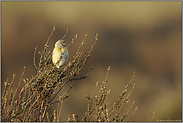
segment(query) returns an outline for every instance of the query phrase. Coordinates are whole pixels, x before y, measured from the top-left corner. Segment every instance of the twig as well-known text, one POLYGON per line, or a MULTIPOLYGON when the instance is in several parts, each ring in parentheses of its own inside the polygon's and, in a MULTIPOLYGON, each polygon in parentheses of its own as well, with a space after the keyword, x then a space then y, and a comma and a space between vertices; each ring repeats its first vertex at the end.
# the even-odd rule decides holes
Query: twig
POLYGON ((66 31, 66 32, 62 38, 62 40, 65 38, 69 30, 69 26, 66 31))

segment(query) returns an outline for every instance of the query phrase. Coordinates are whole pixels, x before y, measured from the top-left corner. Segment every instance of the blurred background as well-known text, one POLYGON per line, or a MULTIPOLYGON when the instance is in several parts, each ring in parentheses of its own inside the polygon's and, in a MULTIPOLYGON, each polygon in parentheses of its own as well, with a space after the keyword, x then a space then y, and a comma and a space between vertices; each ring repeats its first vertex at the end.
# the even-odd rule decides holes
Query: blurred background
MULTIPOLYGON (((81 120, 87 110, 88 101, 86 100, 85 95, 91 96, 97 81, 102 81, 105 77, 108 66, 111 66, 107 88, 111 90, 111 94, 107 98, 107 102, 111 105, 115 102, 119 95, 123 90, 125 85, 131 80, 134 70, 137 73, 133 81, 137 85, 135 89, 132 93, 129 99, 129 103, 125 105, 126 109, 135 100, 135 106, 139 106, 139 110, 135 114, 131 120, 134 121, 150 121, 150 108, 157 113, 152 121, 163 120, 182 120, 182 99, 181 65, 181 39, 182 5, 180 1, 174 2, 98 2, 25 2, 1 2, 2 11, 1 60, 1 87, 7 79, 12 80, 12 74, 16 74, 15 83, 18 83, 25 65, 26 69, 24 78, 28 78, 37 74, 33 64, 33 58, 34 48, 38 47, 37 51, 41 51, 54 26, 57 27, 49 42, 49 50, 52 51, 55 43, 58 39, 62 38, 68 26, 70 29, 65 39, 67 45, 75 35, 78 34, 78 38, 73 44, 69 46, 70 62, 86 33, 88 36, 84 45, 86 53, 90 48, 94 41, 95 34, 99 33, 99 40, 94 48, 90 58, 82 70, 81 75, 84 75, 92 66, 93 70, 85 80, 76 82, 69 94, 71 96, 63 103, 61 121, 66 121, 68 116, 74 113, 79 115, 79 120, 81 120)), ((38 52, 36 56, 38 64, 39 57, 38 52)), ((18 84, 13 84, 14 90, 18 84)), ((54 109, 49 109, 51 115, 54 109)), ((122 109, 121 115, 126 111, 122 109)))

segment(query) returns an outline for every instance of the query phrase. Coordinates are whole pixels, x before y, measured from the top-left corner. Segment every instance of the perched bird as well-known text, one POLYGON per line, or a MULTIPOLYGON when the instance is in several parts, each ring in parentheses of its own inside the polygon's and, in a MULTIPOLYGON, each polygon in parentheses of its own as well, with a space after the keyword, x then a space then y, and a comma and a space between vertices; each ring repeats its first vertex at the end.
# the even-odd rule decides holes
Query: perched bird
POLYGON ((53 64, 56 65, 57 68, 59 68, 66 63, 67 63, 67 62, 69 58, 69 54, 68 50, 66 46, 66 42, 65 44, 64 40, 61 39, 59 40, 55 43, 55 46, 53 50, 52 59, 53 64))

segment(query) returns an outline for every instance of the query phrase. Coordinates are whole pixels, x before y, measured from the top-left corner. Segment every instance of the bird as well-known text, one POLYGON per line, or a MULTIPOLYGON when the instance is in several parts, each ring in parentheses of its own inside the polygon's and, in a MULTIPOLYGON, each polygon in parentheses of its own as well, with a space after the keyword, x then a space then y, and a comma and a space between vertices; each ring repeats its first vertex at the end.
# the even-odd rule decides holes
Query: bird
POLYGON ((69 54, 68 50, 66 46, 66 42, 65 44, 64 40, 61 39, 59 40, 55 43, 55 46, 53 50, 52 56, 52 60, 53 64, 57 67, 55 68, 59 68, 65 64, 66 64, 69 58, 69 54))

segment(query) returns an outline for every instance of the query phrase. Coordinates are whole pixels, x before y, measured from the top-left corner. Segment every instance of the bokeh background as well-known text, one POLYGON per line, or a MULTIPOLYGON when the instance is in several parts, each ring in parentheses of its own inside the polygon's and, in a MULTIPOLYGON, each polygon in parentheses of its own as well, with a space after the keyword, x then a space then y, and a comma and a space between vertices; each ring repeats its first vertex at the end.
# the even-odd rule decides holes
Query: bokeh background
MULTIPOLYGON (((80 121, 87 110, 87 101, 84 96, 87 95, 92 95, 96 82, 104 79, 108 66, 111 66, 107 88, 111 90, 111 94, 107 97, 107 102, 112 105, 132 77, 135 70, 137 74, 133 81, 137 85, 130 97, 126 109, 135 100, 135 106, 139 106, 139 110, 135 114, 131 120, 134 121, 150 121, 150 112, 149 108, 157 112, 153 121, 162 120, 182 120, 182 99, 181 65, 181 42, 182 2, 179 1, 175 2, 116 2, 64 2, 61 1, 57 2, 1 2, 2 11, 1 54, 1 87, 8 77, 10 82, 12 78, 12 74, 16 74, 15 83, 18 83, 25 65, 26 69, 24 78, 28 78, 36 73, 33 63, 33 56, 34 48, 38 46, 38 51, 41 51, 54 26, 57 27, 49 42, 49 50, 52 51, 55 42, 64 35, 67 27, 71 28, 65 40, 67 45, 77 33, 79 38, 69 47, 70 59, 71 60, 86 33, 88 36, 84 45, 86 53, 90 49, 91 45, 94 41, 95 34, 99 33, 99 40, 94 48, 90 58, 83 68, 81 75, 84 75, 92 66, 93 70, 85 80, 76 82, 69 94, 71 96, 63 103, 61 120, 66 121, 68 116, 73 113, 79 115, 80 121)), ((49 109, 50 115, 54 109, 49 109)), ((18 85, 14 84, 14 90, 18 85)), ((38 59, 40 54, 36 54, 38 59)))

